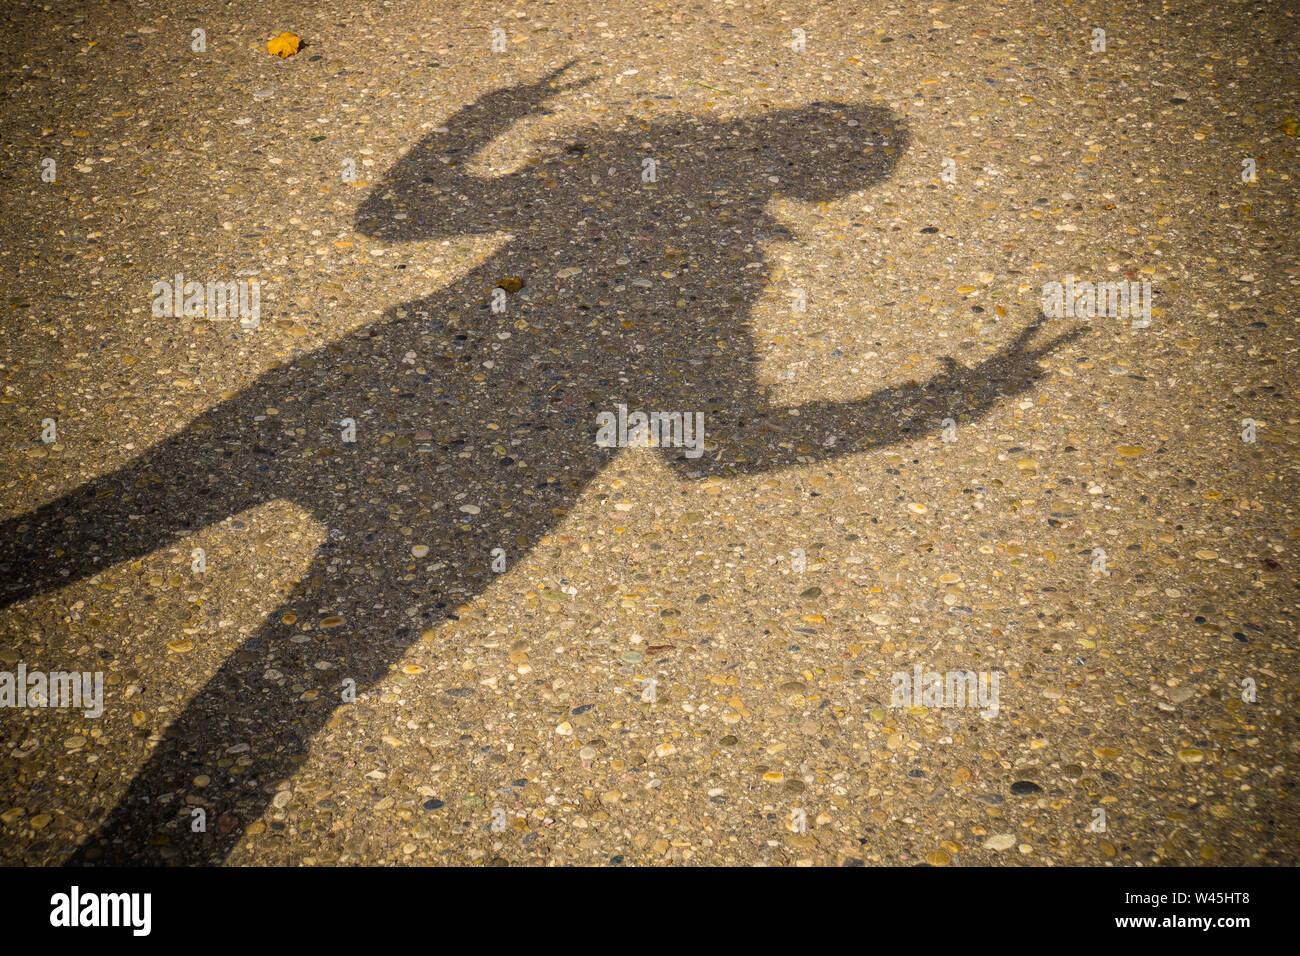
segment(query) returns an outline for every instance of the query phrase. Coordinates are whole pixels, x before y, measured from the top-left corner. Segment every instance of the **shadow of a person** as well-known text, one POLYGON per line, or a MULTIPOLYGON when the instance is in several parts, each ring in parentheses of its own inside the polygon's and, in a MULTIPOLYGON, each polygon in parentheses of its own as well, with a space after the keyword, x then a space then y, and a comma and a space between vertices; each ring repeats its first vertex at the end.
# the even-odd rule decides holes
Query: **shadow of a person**
POLYGON ((568 511, 579 494, 618 451, 596 444, 596 413, 616 408, 703 413, 710 450, 698 459, 671 450, 667 458, 690 479, 714 472, 749 473, 881 447, 936 428, 944 416, 968 422, 1041 378, 1036 361, 1062 340, 1031 347, 1036 322, 990 359, 968 368, 946 359, 945 372, 923 384, 888 388, 857 401, 805 403, 794 414, 772 405, 754 375, 758 356, 745 322, 769 274, 759 243, 782 228, 764 210, 774 194, 827 201, 883 180, 906 145, 906 133, 885 109, 840 104, 817 105, 721 123, 698 121, 614 131, 592 130, 562 151, 496 179, 468 175, 463 162, 557 92, 560 69, 535 83, 493 92, 463 110, 404 157, 357 211, 360 233, 393 241, 505 230, 515 238, 466 277, 266 376, 117 471, 0 526, 1 601, 12 603, 151 552, 210 523, 275 499, 292 500, 333 530, 289 598, 193 697, 72 863, 220 863, 305 756, 309 742, 338 706, 338 683, 310 703, 261 678, 267 669, 310 674, 313 660, 330 659, 360 693, 381 679, 428 622, 487 586, 492 548, 523 555, 568 511), (233 824, 191 834, 183 796, 198 773, 210 776, 201 801, 233 824), (489 291, 504 276, 522 276, 528 285, 499 314, 490 308, 489 291), (432 455, 380 437, 422 429, 432 433, 432 455), (295 643, 300 623, 341 616, 344 626, 295 643), (375 606, 422 606, 424 617, 398 626, 375 606), (449 566, 431 575, 410 557, 413 542, 449 566), (340 443, 338 421, 356 420, 356 443, 340 443), (644 157, 659 165, 653 189, 640 177, 644 157), (250 745, 240 766, 225 755, 236 742, 250 745), (255 421, 269 406, 279 410, 275 420, 255 421), (412 351, 430 371, 402 361, 412 351))

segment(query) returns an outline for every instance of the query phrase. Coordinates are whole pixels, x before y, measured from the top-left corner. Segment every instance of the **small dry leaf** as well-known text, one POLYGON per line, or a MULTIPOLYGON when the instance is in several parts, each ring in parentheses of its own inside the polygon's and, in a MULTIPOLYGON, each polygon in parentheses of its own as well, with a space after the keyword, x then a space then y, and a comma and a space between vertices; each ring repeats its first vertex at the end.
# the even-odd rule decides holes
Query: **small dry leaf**
POLYGON ((1286 135, 1293 137, 1300 137, 1300 122, 1295 117, 1287 116, 1278 128, 1282 132, 1286 135))
POLYGON ((269 41, 267 45, 268 52, 282 58, 286 58, 297 53, 301 45, 301 38, 292 32, 283 32, 269 41))

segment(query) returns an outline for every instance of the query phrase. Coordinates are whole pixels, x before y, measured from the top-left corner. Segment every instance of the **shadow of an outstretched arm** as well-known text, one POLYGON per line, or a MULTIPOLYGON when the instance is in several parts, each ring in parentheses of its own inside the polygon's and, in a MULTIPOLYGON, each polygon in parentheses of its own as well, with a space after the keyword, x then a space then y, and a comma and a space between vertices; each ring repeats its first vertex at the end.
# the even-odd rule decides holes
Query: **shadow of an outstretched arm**
POLYGON ((1081 328, 1063 333, 1036 347, 1029 344, 1045 321, 1041 316, 998 353, 968 368, 946 357, 946 370, 923 384, 891 386, 858 401, 808 403, 790 409, 769 406, 758 427, 747 427, 710 437, 719 447, 699 459, 673 458, 674 465, 693 474, 753 473, 848 455, 917 439, 926 432, 937 432, 946 417, 959 424, 985 417, 999 400, 1027 391, 1047 373, 1038 364, 1040 359, 1082 334, 1081 328))

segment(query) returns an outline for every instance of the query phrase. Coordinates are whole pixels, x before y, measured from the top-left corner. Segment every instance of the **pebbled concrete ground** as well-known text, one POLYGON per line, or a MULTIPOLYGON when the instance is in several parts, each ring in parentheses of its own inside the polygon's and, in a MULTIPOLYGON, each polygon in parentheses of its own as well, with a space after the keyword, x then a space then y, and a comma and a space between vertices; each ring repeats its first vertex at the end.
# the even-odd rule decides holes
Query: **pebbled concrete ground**
POLYGON ((1296 199, 1297 31, 1294 5, 1231 3, 464 3, 393 0, 383 3, 11 3, 0 9, 2 354, 0 366, 0 667, 103 673, 103 713, 0 706, 0 858, 4 863, 1026 865, 1294 864, 1296 860, 1296 199), (180 274, 201 282, 257 281, 261 303, 255 329, 215 315, 156 316, 154 283, 180 274), (618 407, 704 416, 703 450, 598 446, 596 417, 618 407), (1044 286, 1068 280, 1150 283, 1151 320, 1043 316, 1044 286), (996 677, 995 707, 896 699, 898 674, 996 677), (284 60, 265 48, 283 30, 305 42, 284 60))

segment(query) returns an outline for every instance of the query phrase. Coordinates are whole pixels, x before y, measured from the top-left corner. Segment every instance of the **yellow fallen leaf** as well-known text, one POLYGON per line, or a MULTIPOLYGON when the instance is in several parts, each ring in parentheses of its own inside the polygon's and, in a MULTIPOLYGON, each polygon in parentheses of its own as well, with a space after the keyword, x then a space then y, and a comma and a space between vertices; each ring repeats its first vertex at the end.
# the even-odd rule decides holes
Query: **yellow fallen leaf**
POLYGON ((1293 137, 1300 137, 1300 122, 1295 117, 1287 116, 1278 128, 1282 132, 1287 135, 1293 137))
POLYGON ((283 32, 269 41, 267 45, 268 52, 282 58, 286 58, 297 53, 301 45, 301 38, 290 32, 283 32))

